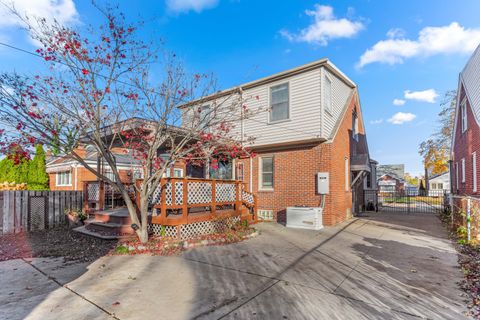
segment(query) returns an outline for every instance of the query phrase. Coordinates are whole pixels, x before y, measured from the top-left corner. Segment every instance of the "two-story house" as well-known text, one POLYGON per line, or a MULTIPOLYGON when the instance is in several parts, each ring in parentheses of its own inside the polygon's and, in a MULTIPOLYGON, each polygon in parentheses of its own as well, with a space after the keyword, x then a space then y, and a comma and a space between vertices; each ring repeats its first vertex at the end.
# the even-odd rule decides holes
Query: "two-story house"
POLYGON ((222 99, 232 99, 236 96, 245 98, 246 107, 253 112, 247 116, 243 116, 243 109, 240 105, 236 110, 230 111, 232 119, 236 125, 232 130, 235 137, 241 140, 258 154, 254 157, 238 160, 228 165, 232 178, 243 180, 248 190, 257 195, 258 213, 260 218, 281 220, 284 216, 286 208, 290 206, 301 206, 318 207, 322 205, 322 196, 316 193, 316 177, 318 173, 329 173, 329 192, 324 201, 323 221, 324 225, 334 225, 348 219, 364 205, 363 188, 375 188, 375 162, 370 159, 359 97, 356 84, 327 59, 323 59, 305 65, 225 90, 197 101, 193 101, 180 107, 184 115, 184 125, 188 125, 193 113, 200 109, 205 110, 222 99))
POLYGON ((454 127, 451 149, 451 168, 450 166, 452 193, 459 195, 469 195, 480 196, 480 193, 478 184, 480 165, 477 160, 480 155, 480 49, 480 45, 475 51, 459 75, 454 127))

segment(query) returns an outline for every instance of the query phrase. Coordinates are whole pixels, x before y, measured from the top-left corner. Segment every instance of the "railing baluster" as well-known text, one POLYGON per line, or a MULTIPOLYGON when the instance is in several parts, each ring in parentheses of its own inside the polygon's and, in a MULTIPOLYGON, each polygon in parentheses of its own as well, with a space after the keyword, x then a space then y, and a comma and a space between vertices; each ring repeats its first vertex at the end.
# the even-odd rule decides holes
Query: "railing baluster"
POLYGON ((183 191, 182 210, 182 221, 183 223, 187 223, 188 219, 188 180, 185 178, 184 177, 182 187, 183 191))
POLYGON ((214 180, 212 181, 211 182, 212 191, 211 195, 212 199, 211 200, 211 212, 213 216, 216 216, 216 181, 214 180))
POLYGON ((166 197, 166 181, 163 179, 162 178, 160 183, 161 193, 161 220, 162 222, 166 220, 167 216, 166 197))

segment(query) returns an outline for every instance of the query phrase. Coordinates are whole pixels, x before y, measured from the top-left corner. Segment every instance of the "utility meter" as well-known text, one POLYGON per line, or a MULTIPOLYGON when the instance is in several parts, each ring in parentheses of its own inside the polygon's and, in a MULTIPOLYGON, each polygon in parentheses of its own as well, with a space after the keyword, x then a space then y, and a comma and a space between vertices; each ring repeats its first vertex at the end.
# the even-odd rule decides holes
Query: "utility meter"
POLYGON ((319 194, 324 195, 329 194, 329 173, 327 172, 318 172, 317 175, 317 194, 319 194))

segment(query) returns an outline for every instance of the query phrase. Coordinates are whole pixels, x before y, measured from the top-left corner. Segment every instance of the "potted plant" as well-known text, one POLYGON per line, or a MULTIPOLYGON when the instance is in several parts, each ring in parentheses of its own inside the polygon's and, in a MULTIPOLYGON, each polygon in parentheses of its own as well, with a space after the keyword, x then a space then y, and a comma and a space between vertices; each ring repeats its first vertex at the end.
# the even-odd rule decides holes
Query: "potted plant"
POLYGON ((65 211, 69 224, 70 227, 74 227, 79 226, 84 224, 84 222, 88 217, 86 213, 81 210, 77 209, 66 209, 65 211))

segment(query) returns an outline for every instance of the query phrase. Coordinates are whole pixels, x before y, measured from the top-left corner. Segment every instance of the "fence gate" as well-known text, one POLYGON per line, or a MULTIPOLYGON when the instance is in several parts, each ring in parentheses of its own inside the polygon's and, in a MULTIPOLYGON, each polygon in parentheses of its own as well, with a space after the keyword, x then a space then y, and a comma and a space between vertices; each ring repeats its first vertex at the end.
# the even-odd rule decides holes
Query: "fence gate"
POLYGON ((372 190, 364 190, 365 204, 365 209, 366 211, 374 209, 379 211, 386 212, 413 213, 433 213, 443 212, 445 205, 445 196, 444 191, 439 190, 424 192, 423 194, 415 191, 383 192, 372 190), (376 199, 378 202, 370 205, 371 199, 376 199))

